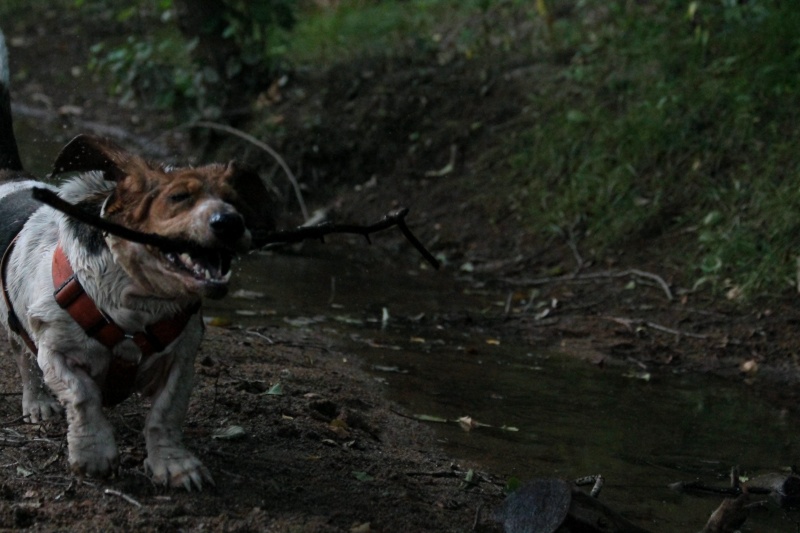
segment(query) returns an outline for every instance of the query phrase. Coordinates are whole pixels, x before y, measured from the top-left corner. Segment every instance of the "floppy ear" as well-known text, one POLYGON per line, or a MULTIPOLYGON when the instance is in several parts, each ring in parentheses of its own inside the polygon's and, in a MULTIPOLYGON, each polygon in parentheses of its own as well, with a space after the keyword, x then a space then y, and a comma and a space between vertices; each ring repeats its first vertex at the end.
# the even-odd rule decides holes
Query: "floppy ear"
POLYGON ((227 170, 230 184, 236 192, 237 199, 234 205, 245 219, 245 223, 250 231, 253 238, 254 245, 258 246, 259 241, 275 229, 274 210, 274 202, 264 182, 256 171, 250 168, 240 166, 236 161, 231 161, 228 165, 227 170))
POLYGON ((109 140, 85 134, 81 134, 71 140, 59 153, 54 164, 53 174, 69 172, 103 171, 106 180, 117 181, 123 178, 126 174, 121 168, 131 157, 127 151, 109 140))

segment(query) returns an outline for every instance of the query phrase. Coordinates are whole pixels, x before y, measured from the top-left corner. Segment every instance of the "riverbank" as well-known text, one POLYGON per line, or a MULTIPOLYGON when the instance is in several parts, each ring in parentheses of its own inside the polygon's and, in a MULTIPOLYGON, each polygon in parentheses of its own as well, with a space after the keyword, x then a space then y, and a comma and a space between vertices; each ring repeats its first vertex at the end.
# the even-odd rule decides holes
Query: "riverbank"
POLYGON ((107 481, 87 480, 80 484, 68 473, 64 421, 35 426, 20 423, 18 374, 7 344, 3 347, 0 414, 2 418, 0 457, 0 528, 40 531, 137 531, 156 530, 368 532, 373 531, 471 531, 496 531, 489 513, 502 500, 504 481, 440 453, 431 430, 401 413, 385 399, 377 381, 359 369, 358 360, 331 347, 331 340, 311 330, 272 328, 244 331, 210 327, 198 359, 196 384, 185 428, 186 442, 212 472, 217 486, 193 493, 155 488, 141 470, 145 452, 141 429, 148 406, 134 397, 109 412, 121 454, 119 477, 107 481))

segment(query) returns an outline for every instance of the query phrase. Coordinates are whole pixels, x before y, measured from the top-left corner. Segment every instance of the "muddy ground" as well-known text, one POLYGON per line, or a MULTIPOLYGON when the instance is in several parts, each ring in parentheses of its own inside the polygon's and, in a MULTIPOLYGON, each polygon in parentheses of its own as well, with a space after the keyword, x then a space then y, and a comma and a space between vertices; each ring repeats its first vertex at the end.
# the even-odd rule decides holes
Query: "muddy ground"
MULTIPOLYGON (((361 61, 322 72, 292 71, 272 109, 283 129, 277 145, 304 182, 310 207, 324 207, 341 219, 367 223, 398 204, 412 207, 412 225, 425 243, 448 261, 444 268, 466 288, 488 291, 509 305, 482 314, 468 310, 437 318, 429 327, 478 328, 496 338, 515 338, 539 348, 556 348, 586 359, 587 364, 640 366, 653 373, 712 372, 750 387, 797 415, 798 308, 795 294, 772 295, 743 306, 684 288, 691 283, 676 265, 687 241, 667 233, 650 240, 636 239, 598 256, 565 239, 541 239, 520 230, 512 203, 490 203, 475 187, 475 174, 493 171, 483 158, 486 148, 512 136, 527 118, 523 95, 562 59, 502 56, 470 61, 433 54, 361 61), (546 316, 530 300, 556 302, 546 316)), ((147 405, 135 397, 110 412, 122 454, 122 468, 116 480, 75 482, 67 473, 63 422, 34 427, 20 422, 20 389, 8 347, 3 343, 0 421, 0 527, 32 530, 419 531, 495 531, 490 511, 502 501, 504 478, 440 453, 431 429, 399 413, 349 354, 340 352, 322 331, 270 327, 255 331, 211 327, 197 362, 197 384, 186 427, 186 442, 213 472, 217 485, 199 494, 156 489, 144 475, 141 429, 147 405), (469 468, 477 468, 476 483, 464 483, 469 468), (225 437, 224 431, 240 426, 244 434, 225 437), (267 394, 279 380, 283 394, 267 394)), ((47 124, 54 146, 81 131, 95 131, 160 158, 186 152, 188 160, 204 158, 184 130, 174 130, 162 113, 120 106, 84 68, 91 43, 122 30, 109 21, 88 32, 83 22, 52 14, 33 21, 20 20, 4 28, 11 44, 17 112, 47 124)), ((417 269, 420 261, 398 236, 388 235, 375 242, 394 263, 417 269)), ((273 163, 252 147, 226 140, 213 157, 236 155, 269 171, 273 163)), ((287 194, 285 224, 298 217, 287 194)), ((39 167, 42 153, 22 156, 39 167)), ((207 150, 224 140, 205 138, 207 150)))

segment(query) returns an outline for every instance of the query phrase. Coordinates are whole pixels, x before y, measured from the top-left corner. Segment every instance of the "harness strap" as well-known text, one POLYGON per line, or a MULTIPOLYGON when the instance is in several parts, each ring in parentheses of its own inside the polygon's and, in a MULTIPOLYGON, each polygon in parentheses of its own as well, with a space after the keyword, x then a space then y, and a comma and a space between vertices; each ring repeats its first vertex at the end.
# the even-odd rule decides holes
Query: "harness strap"
POLYGON ((126 398, 133 392, 138 368, 152 355, 162 351, 182 334, 189 321, 200 309, 199 302, 173 316, 149 325, 142 331, 128 333, 102 312, 84 290, 59 242, 53 256, 52 269, 55 301, 80 325, 87 335, 95 339, 110 350, 128 337, 138 346, 142 357, 137 361, 130 361, 117 356, 112 358, 107 372, 103 394, 103 403, 108 406, 117 404, 126 398))
POLYGON ((7 270, 7 263, 13 249, 20 234, 17 233, 6 248, 0 261, 0 286, 2 286, 2 292, 7 311, 7 318, 9 329, 20 337, 29 350, 35 355, 39 352, 34 342, 22 325, 13 307, 6 280, 7 270))

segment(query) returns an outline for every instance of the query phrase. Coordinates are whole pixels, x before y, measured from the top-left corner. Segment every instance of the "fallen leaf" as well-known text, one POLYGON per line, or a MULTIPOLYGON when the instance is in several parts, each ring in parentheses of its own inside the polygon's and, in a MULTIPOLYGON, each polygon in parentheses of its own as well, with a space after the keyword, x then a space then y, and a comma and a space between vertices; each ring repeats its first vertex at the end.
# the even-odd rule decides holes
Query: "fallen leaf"
POLYGON ((232 321, 226 317, 212 316, 214 317, 205 317, 204 321, 206 325, 214 327, 229 327, 232 325, 232 321))
POLYGON ((476 427, 477 427, 477 423, 469 416, 464 416, 457 419, 457 421, 463 430, 468 431, 476 427))
POLYGON ((240 289, 231 294, 231 297, 241 299, 253 300, 265 298, 266 294, 262 292, 243 289, 240 289))
POLYGON ((266 392, 263 393, 266 395, 283 395, 284 393, 283 388, 281 382, 277 382, 269 388, 266 392))
POLYGON ((374 480, 374 477, 362 471, 352 471, 352 474, 357 480, 362 481, 370 481, 374 480))
POLYGON ((219 430, 212 435, 211 439, 222 440, 237 440, 246 437, 246 431, 240 426, 234 426, 236 425, 219 430))
POLYGON ((409 370, 403 370, 396 366, 372 365, 372 369, 376 371, 385 372, 396 373, 407 374, 409 370))
POLYGON ((740 366, 740 372, 747 374, 752 374, 757 372, 759 368, 758 362, 754 359, 750 359, 743 362, 740 366))

